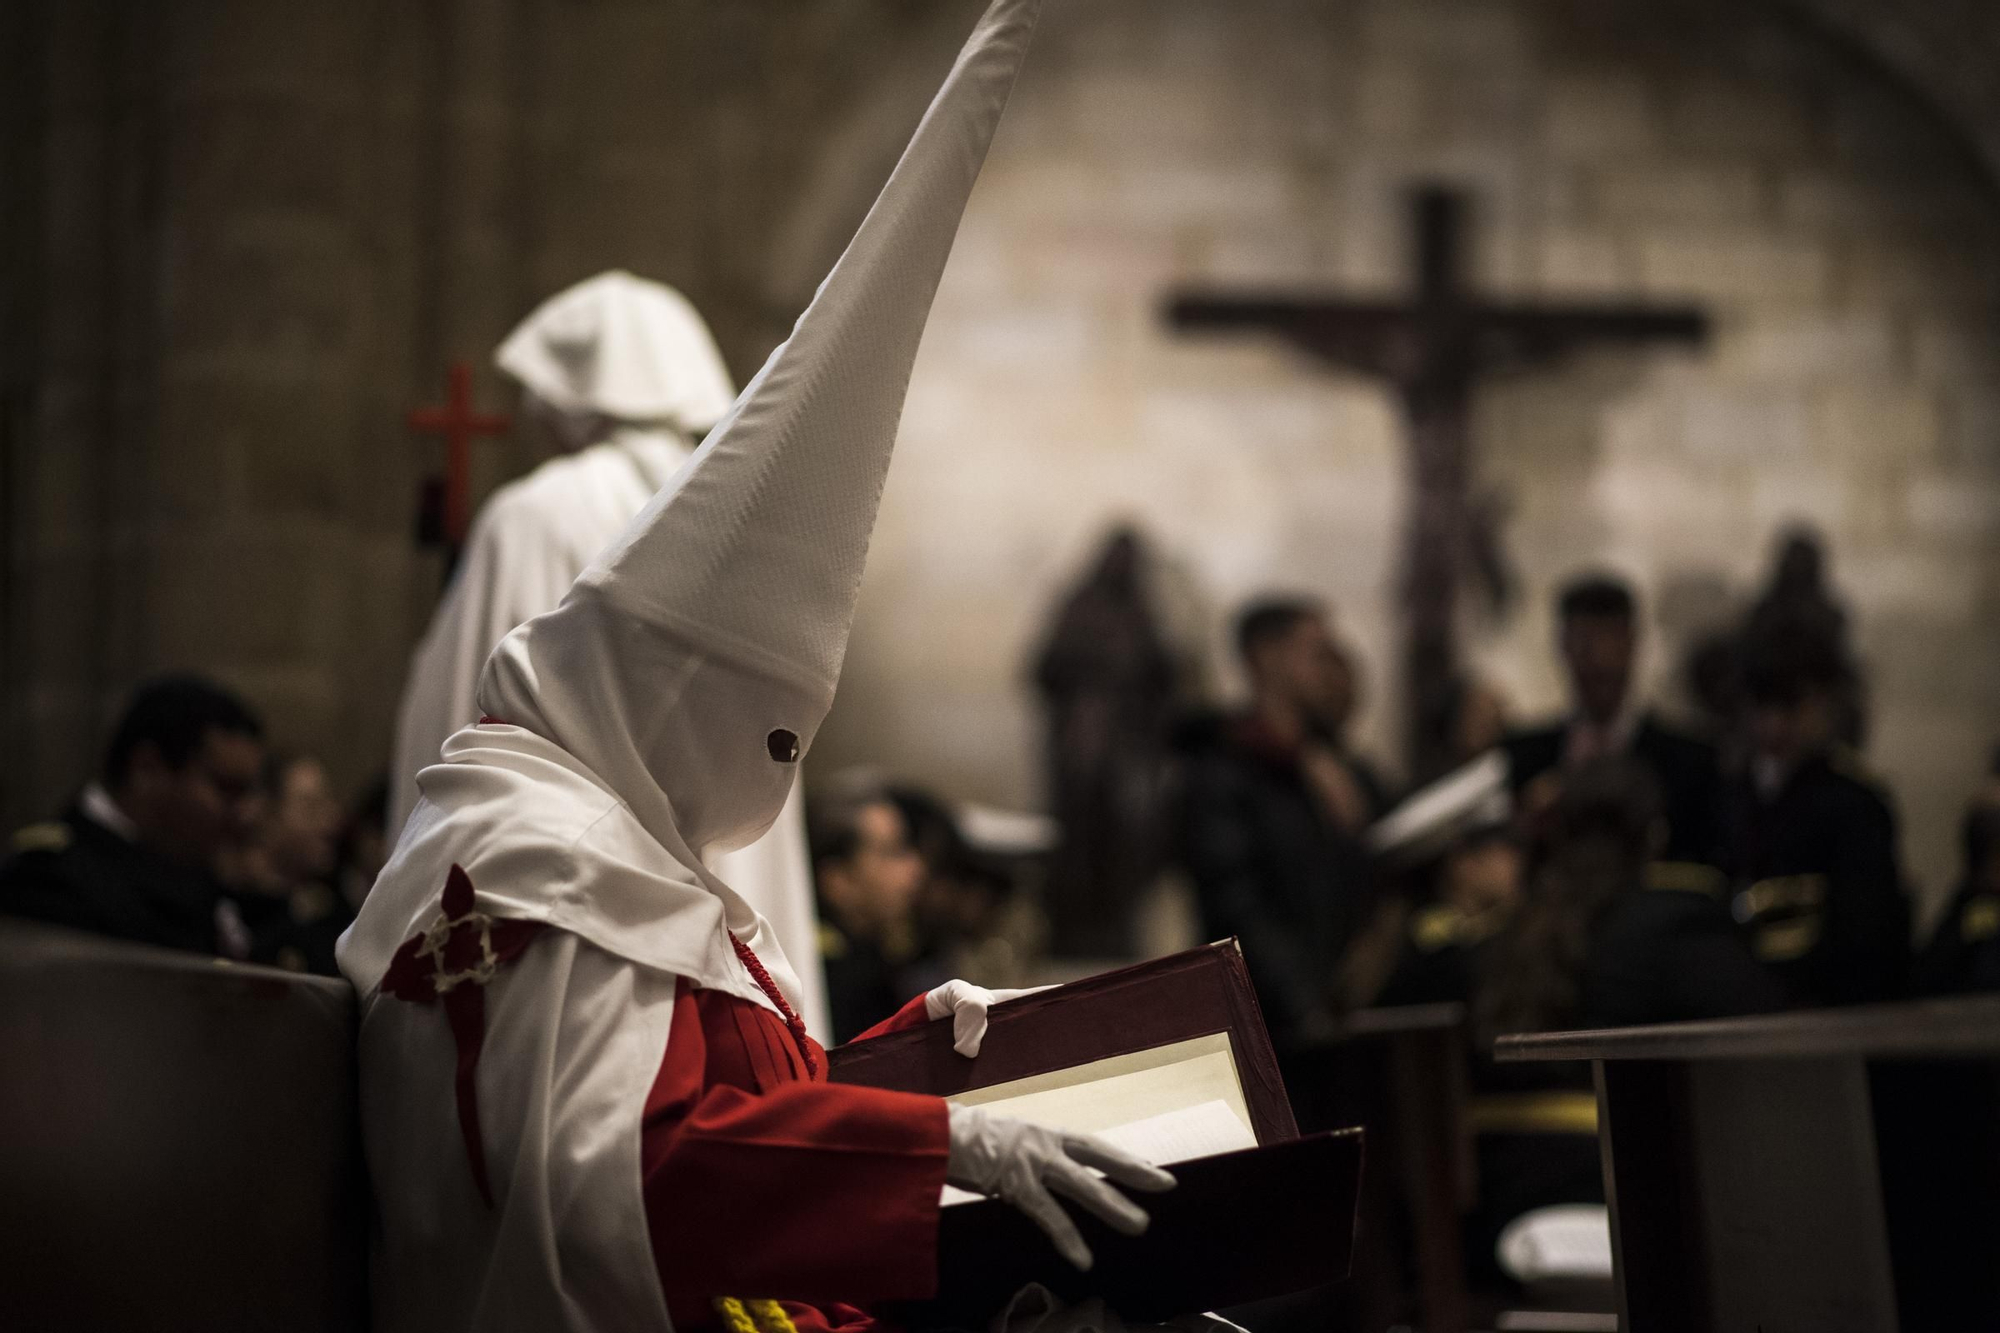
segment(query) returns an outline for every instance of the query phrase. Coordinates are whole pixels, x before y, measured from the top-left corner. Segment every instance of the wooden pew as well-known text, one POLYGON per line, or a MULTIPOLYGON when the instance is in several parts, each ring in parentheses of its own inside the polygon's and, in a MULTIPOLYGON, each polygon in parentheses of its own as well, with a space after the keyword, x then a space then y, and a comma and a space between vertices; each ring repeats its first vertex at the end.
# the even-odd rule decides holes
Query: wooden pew
POLYGON ((1605 1181, 1611 1209, 1621 1328, 1632 1333, 1758 1330, 1875 1333, 2000 1327, 2000 997, 1980 997, 1597 1032, 1524 1035, 1499 1041, 1501 1060, 1588 1060, 1594 1064, 1605 1181))
POLYGON ((0 918, 0 1328, 84 1330, 360 1330, 366 1326, 366 1181, 356 1114, 353 995, 344 983, 101 940, 0 918))
POLYGON ((1345 1327, 1378 1329, 1406 1322, 1413 1315, 1425 1333, 1460 1333, 1469 1325, 1462 1220, 1474 1190, 1471 1142, 1466 1121, 1468 1038, 1465 1008, 1457 1003, 1363 1010, 1350 1015, 1334 1039, 1279 1051, 1287 1085, 1302 1131, 1358 1124, 1366 1128, 1368 1145, 1350 1284, 1340 1295, 1345 1327), (1405 1309, 1405 1290, 1415 1293, 1416 1310, 1405 1309), (1397 1241, 1407 1233, 1408 1253, 1397 1241))

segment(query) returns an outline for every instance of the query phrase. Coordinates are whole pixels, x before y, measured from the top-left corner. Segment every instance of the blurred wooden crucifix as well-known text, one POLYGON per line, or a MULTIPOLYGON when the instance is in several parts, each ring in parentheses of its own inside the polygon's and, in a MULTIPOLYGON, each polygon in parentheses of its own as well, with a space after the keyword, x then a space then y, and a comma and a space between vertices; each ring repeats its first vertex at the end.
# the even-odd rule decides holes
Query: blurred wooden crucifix
POLYGON ((1191 332, 1257 328, 1274 331, 1328 364, 1387 380, 1397 395, 1410 432, 1411 507, 1405 522, 1402 563, 1405 758, 1413 775, 1438 772, 1447 740, 1434 724, 1461 683, 1456 633, 1460 580, 1467 569, 1481 571, 1497 596, 1503 577, 1492 512, 1474 503, 1470 488, 1470 428, 1473 390, 1482 375, 1547 362, 1588 343, 1700 342, 1706 335, 1706 316, 1695 308, 1614 303, 1538 303, 1483 300, 1466 287, 1462 272, 1465 197, 1437 186, 1414 192, 1417 291, 1406 302, 1357 300, 1330 294, 1269 291, 1190 290, 1171 297, 1167 315, 1174 327, 1191 332))

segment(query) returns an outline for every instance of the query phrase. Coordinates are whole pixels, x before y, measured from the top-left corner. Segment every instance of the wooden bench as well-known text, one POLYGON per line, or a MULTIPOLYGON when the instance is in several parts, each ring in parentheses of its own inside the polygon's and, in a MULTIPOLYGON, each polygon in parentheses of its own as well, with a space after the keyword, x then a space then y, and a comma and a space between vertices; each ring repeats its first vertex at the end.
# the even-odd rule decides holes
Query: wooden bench
POLYGON ((362 1330, 366 1324, 366 1178, 356 1114, 354 996, 344 983, 101 940, 0 918, 0 1327, 24 1330, 362 1330))

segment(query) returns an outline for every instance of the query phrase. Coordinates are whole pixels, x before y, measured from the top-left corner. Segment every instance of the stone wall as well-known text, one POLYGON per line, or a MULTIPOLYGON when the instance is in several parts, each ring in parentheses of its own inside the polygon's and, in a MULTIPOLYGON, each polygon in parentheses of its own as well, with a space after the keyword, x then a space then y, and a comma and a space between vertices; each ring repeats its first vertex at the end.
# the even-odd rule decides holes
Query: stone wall
MULTIPOLYGON (((441 467, 440 443, 408 433, 404 413, 441 396, 448 361, 471 361, 482 407, 512 405, 512 394, 487 363, 494 345, 538 299, 591 272, 620 265, 679 284, 710 313, 730 360, 747 374, 797 313, 797 284, 766 290, 774 235, 846 93, 890 69, 914 91, 877 101, 904 120, 873 149, 891 154, 951 54, 910 2, 822 8, 779 24, 759 6, 544 0, 182 0, 167 6, 104 0, 26 0, 6 8, 0 160, 11 195, 0 267, 8 302, 0 332, 5 530, 0 816, 15 822, 42 814, 86 777, 102 732, 133 682, 159 669, 198 667, 238 687, 267 715, 276 742, 325 754, 344 787, 357 788, 383 761, 408 655, 441 586, 442 557, 414 543, 421 480, 441 467)), ((538 442, 521 432, 475 446, 475 498, 538 461, 538 442)))
POLYGON ((381 58, 403 48, 387 5, 131 5, 87 2, 22 6, 41 56, 39 246, 9 255, 10 267, 37 272, 32 429, 11 456, 9 648, 9 815, 32 814, 84 776, 105 722, 132 679, 162 667, 199 666, 238 685, 270 714, 279 740, 325 751, 344 772, 357 765, 371 715, 358 681, 396 669, 406 618, 382 614, 406 579, 408 516, 396 502, 411 483, 393 410, 409 394, 413 243, 406 233, 415 106, 410 62, 381 58))

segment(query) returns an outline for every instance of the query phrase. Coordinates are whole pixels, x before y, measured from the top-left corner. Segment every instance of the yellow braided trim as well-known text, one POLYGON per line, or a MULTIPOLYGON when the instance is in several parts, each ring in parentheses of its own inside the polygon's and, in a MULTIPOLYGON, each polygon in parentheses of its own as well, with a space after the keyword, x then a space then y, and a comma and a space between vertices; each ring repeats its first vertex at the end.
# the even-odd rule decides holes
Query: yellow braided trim
POLYGON ((773 1300, 757 1300, 748 1303, 749 1309, 757 1322, 759 1333, 797 1333, 796 1328, 780 1304, 773 1300))
POLYGON ((714 1300, 714 1306, 728 1333, 797 1333, 796 1327, 778 1302, 770 1300, 743 1300, 731 1297, 724 1297, 714 1300))
POLYGON ((757 1327, 742 1301, 731 1297, 724 1297, 714 1300, 714 1306, 728 1333, 758 1333, 757 1327))

